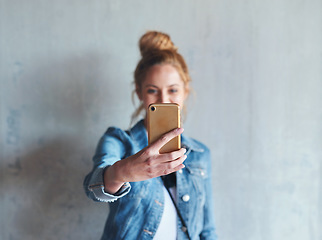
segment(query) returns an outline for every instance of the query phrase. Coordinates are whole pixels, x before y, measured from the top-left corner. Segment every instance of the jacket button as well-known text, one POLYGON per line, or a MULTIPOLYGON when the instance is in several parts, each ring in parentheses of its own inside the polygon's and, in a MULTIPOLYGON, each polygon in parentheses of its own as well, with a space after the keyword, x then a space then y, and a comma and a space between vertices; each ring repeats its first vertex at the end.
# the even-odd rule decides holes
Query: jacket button
POLYGON ((181 174, 182 174, 183 170, 181 168, 178 172, 181 174))
POLYGON ((187 194, 185 194, 182 198, 182 199, 184 202, 188 202, 190 200, 190 196, 187 194))

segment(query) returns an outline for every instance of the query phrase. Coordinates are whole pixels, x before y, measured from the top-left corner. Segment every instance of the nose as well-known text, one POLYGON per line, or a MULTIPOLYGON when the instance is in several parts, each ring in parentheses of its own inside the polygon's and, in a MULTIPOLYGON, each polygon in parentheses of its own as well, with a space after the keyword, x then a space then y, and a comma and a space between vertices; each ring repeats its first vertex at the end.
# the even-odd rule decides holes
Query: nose
POLYGON ((161 103, 170 103, 170 99, 168 93, 164 91, 163 90, 160 94, 159 101, 161 103))

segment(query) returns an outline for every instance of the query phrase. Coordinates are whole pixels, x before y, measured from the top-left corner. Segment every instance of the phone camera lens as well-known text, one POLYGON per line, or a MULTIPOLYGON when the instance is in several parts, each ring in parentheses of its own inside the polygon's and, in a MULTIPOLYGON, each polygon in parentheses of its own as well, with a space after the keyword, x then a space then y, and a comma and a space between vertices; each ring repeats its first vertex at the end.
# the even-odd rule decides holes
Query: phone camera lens
POLYGON ((153 105, 151 108, 151 111, 155 111, 156 109, 153 105))

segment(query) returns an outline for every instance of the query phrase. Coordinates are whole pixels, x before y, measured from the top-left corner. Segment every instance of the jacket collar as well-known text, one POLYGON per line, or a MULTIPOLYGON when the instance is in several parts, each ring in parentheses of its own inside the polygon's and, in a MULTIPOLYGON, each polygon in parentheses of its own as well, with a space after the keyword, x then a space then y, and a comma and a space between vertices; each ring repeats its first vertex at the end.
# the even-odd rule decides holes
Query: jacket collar
MULTIPOLYGON (((147 132, 145 127, 144 125, 144 121, 143 119, 138 122, 128 131, 130 135, 138 147, 140 149, 141 149, 145 148, 148 144, 147 132)), ((187 155, 190 151, 203 152, 204 148, 199 144, 192 139, 182 134, 181 137, 182 147, 186 148, 187 150, 187 155)))
POLYGON ((139 149, 141 149, 145 148, 148 144, 148 140, 147 133, 146 129, 144 125, 144 120, 142 119, 133 126, 128 132, 131 137, 139 149))

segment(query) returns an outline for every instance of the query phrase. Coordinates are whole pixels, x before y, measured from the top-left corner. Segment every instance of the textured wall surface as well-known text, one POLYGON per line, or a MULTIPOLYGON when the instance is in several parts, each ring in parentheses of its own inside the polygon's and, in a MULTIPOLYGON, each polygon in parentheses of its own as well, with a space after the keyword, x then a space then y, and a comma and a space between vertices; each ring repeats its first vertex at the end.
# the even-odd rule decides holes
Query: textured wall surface
POLYGON ((284 0, 244 1, 222 0, 151 1, 83 0, 57 1, 39 0, 0 0, 0 101, 1 106, 0 181, 0 240, 65 239, 99 239, 108 211, 107 204, 93 202, 86 198, 82 188, 83 177, 91 168, 91 158, 98 140, 109 125, 128 128, 134 107, 131 101, 132 75, 139 56, 137 41, 146 30, 158 29, 169 33, 188 62, 196 95, 189 100, 189 113, 185 125, 186 133, 206 143, 212 149, 217 233, 221 239, 230 240, 318 240, 322 239, 322 14, 322 0, 284 0))

